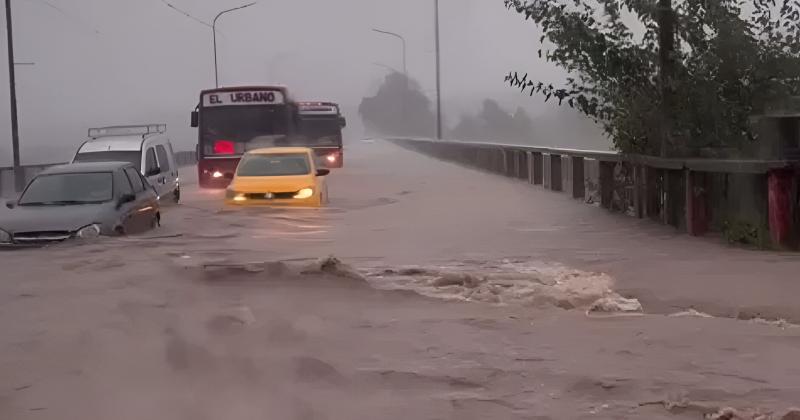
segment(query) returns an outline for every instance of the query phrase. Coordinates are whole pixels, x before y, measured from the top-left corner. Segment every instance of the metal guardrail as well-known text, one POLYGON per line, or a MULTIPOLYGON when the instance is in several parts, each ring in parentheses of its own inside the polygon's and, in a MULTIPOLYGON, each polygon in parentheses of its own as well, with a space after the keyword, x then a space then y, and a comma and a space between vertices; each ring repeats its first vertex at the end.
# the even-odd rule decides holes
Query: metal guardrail
POLYGON ((627 162, 659 169, 679 170, 684 169, 705 172, 764 174, 773 169, 778 169, 791 166, 798 162, 793 160, 730 159, 708 158, 663 158, 651 156, 632 154, 624 154, 613 151, 607 151, 561 148, 543 146, 487 142, 478 142, 451 140, 438 140, 426 138, 392 138, 391 141, 400 142, 406 141, 463 147, 520 151, 560 156, 578 157, 608 162, 627 162))
MULTIPOLYGON (((14 195, 15 187, 15 176, 13 167, 0 167, 0 197, 9 198, 14 195)), ((24 185, 28 182, 40 172, 50 167, 63 164, 65 163, 54 163, 50 164, 30 165, 22 166, 24 181, 24 185)), ((196 151, 181 151, 174 154, 176 163, 179 167, 194 166, 197 162, 196 151)))
MULTIPOLYGON (((395 138, 389 140, 403 147, 440 159, 540 185, 550 190, 566 192, 574 198, 640 218, 650 218, 696 235, 724 229, 728 226, 740 225, 766 232, 773 245, 784 247, 794 240, 788 236, 800 230, 784 217, 777 219, 774 215, 792 215, 790 194, 792 177, 800 177, 797 160, 774 160, 667 158, 616 153, 612 151, 581 150, 513 144, 435 140, 422 138, 395 138), (783 197, 787 200, 767 200, 768 194, 783 197)), ((764 238, 759 232, 759 242, 764 238)))

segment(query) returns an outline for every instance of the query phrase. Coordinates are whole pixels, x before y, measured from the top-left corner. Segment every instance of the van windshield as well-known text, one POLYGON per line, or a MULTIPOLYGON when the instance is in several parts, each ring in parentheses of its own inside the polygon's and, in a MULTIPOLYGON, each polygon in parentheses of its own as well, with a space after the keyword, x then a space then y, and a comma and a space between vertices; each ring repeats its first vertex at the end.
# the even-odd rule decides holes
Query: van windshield
POLYGON ((100 152, 96 152, 80 153, 76 155, 75 162, 125 162, 133 164, 137 168, 141 167, 141 151, 102 151, 100 152))

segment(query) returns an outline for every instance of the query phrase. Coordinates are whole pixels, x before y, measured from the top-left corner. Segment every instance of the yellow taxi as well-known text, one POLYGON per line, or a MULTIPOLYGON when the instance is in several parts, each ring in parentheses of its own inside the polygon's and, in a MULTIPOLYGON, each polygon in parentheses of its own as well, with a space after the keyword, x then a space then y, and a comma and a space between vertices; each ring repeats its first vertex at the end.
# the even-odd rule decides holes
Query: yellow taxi
POLYGON ((280 147, 253 150, 248 152, 241 158, 231 183, 226 191, 226 203, 239 206, 256 205, 296 206, 305 207, 320 207, 328 203, 328 192, 325 178, 331 171, 327 169, 317 168, 316 158, 313 149, 298 147, 280 147))

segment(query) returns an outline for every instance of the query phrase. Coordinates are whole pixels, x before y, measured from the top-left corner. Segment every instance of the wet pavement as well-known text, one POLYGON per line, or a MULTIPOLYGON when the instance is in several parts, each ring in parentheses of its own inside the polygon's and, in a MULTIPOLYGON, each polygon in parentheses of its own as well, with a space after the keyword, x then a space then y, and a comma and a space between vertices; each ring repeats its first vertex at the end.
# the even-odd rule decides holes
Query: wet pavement
POLYGON ((184 204, 164 209, 164 227, 143 236, 0 253, 0 418, 5 419, 355 419, 454 419, 703 418, 731 406, 744 418, 775 418, 800 402, 800 330, 791 323, 800 320, 797 256, 732 249, 710 239, 688 238, 666 228, 608 213, 526 184, 443 163, 380 142, 353 145, 348 151, 348 167, 330 176, 330 209, 231 209, 221 206, 221 193, 186 187, 184 204), (646 313, 611 316, 586 313, 595 299, 619 295, 639 299, 646 313), (334 254, 342 263, 319 259, 334 254))

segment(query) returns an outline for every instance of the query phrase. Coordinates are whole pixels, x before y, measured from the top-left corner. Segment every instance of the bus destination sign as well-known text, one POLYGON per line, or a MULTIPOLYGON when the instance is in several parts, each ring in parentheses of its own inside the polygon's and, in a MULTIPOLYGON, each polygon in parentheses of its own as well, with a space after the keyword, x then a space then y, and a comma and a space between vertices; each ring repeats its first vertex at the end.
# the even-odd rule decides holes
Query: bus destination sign
POLYGON ((207 93, 203 96, 203 107, 229 106, 266 105, 275 105, 284 103, 284 97, 281 91, 263 90, 255 91, 231 91, 207 93))

